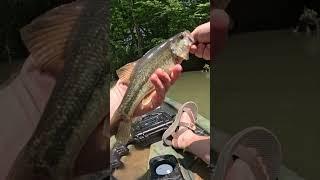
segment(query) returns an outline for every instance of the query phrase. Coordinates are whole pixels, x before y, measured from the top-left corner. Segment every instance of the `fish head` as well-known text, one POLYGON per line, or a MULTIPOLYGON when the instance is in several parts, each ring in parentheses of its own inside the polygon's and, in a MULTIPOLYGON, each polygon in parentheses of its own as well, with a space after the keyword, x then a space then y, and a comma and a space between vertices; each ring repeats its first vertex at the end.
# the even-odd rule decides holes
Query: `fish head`
POLYGON ((191 34, 190 31, 186 30, 186 31, 181 32, 173 37, 174 38, 171 38, 170 48, 172 52, 179 60, 180 61, 189 59, 189 53, 191 45, 195 42, 194 39, 191 34))

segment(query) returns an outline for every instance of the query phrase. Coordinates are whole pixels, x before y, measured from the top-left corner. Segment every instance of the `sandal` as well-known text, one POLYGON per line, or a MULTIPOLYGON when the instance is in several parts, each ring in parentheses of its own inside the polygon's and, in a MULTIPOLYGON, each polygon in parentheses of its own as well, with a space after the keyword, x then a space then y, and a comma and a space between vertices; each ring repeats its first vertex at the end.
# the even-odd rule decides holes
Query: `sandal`
POLYGON ((198 108, 196 104, 194 102, 191 101, 184 103, 179 109, 174 121, 171 125, 163 134, 162 139, 165 145, 172 146, 172 140, 168 140, 170 136, 174 137, 175 136, 177 138, 187 130, 189 129, 194 132, 195 132, 196 128, 196 125, 195 125, 197 118, 198 108), (190 123, 180 122, 181 117, 183 112, 185 112, 190 116, 192 123, 190 123), (185 129, 179 130, 177 132, 177 130, 179 126, 186 127, 185 129))
POLYGON ((222 149, 218 158, 217 162, 214 176, 214 180, 225 180, 228 170, 234 163, 235 159, 239 159, 248 165, 250 169, 256 180, 274 180, 278 179, 280 174, 281 158, 281 148, 280 144, 275 135, 266 129, 261 127, 250 127, 238 133, 230 139, 222 149), (250 150, 251 149, 255 149, 255 152, 250 150))

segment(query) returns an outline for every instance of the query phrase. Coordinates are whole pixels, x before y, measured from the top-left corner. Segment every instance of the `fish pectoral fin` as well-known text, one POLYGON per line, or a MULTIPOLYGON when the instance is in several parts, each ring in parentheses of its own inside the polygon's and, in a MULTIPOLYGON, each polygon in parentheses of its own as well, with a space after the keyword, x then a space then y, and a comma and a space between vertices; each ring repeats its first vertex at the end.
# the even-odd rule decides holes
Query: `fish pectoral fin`
POLYGON ((153 93, 155 90, 154 86, 153 88, 149 90, 147 94, 141 102, 143 106, 146 106, 147 105, 152 101, 153 93))
POLYGON ((178 61, 182 61, 181 62, 184 60, 189 60, 189 52, 182 52, 178 54, 177 55, 178 61))
POLYGON ((36 18, 29 24, 23 27, 20 31, 21 37, 24 43, 31 54, 33 58, 32 63, 32 68, 55 75, 62 71, 64 64, 64 52, 66 48, 69 37, 74 27, 76 27, 75 24, 83 8, 84 1, 76 1, 55 8, 36 18))
POLYGON ((116 71, 117 74, 119 78, 123 83, 128 84, 129 84, 131 75, 137 62, 138 61, 133 61, 135 62, 131 62, 123 66, 116 71))
POLYGON ((180 64, 182 61, 183 60, 189 60, 189 51, 181 51, 177 50, 176 46, 173 44, 172 43, 170 48, 172 52, 176 57, 178 61, 181 61, 180 64))

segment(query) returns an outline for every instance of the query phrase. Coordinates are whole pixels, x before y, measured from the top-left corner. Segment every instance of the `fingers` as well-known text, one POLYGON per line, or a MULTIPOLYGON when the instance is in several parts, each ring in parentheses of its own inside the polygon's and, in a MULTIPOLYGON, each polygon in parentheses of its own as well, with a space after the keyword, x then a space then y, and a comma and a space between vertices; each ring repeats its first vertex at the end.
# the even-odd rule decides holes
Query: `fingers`
POLYGON ((204 44, 200 44, 197 46, 197 50, 195 54, 197 57, 202 58, 203 53, 205 48, 205 45, 204 44))
MULTIPOLYGON (((214 34, 213 39, 213 47, 214 55, 222 51, 227 35, 229 25, 230 21, 228 14, 223 10, 220 10, 216 9, 218 10, 213 10, 212 20, 213 30, 212 34, 214 34)), ((193 32, 191 34, 195 40, 195 44, 193 44, 190 48, 190 53, 195 54, 198 58, 202 58, 206 60, 210 60, 210 22, 209 22, 202 24, 195 28, 193 32)))
POLYGON ((196 50, 197 52, 197 47, 194 43, 193 45, 191 45, 190 49, 190 53, 195 54, 196 50))
POLYGON ((171 71, 168 73, 158 68, 154 74, 153 73, 150 79, 153 84, 158 91, 162 93, 162 90, 165 94, 166 93, 170 86, 179 78, 182 71, 182 67, 180 64, 176 65, 168 71, 171 71))
POLYGON ((210 22, 207 22, 197 27, 191 34, 195 40, 195 44, 191 45, 190 49, 190 53, 195 54, 196 57, 205 59, 206 60, 210 60, 210 22))
POLYGON ((171 79, 167 73, 160 69, 159 68, 156 72, 157 75, 161 82, 162 82, 164 89, 165 93, 167 91, 171 84, 171 79))
POLYGON ((165 88, 163 84, 160 79, 156 73, 155 73, 151 76, 150 80, 154 86, 156 91, 158 95, 161 95, 165 93, 165 88))
POLYGON ((157 107, 161 105, 165 98, 165 96, 171 85, 180 77, 182 70, 182 66, 179 64, 171 68, 168 73, 160 69, 158 69, 151 75, 150 80, 153 85, 154 85, 155 89, 155 90, 151 95, 151 102, 146 104, 140 104, 135 113, 135 115, 139 115, 152 110, 157 107))
POLYGON ((205 48, 202 57, 203 55, 203 59, 208 60, 210 60, 210 44, 208 44, 208 46, 207 44, 205 48))
POLYGON ((195 28, 194 31, 191 32, 191 34, 196 42, 201 43, 209 43, 210 41, 210 22, 208 22, 203 24, 202 24, 195 28))
POLYGON ((158 69, 151 77, 150 79, 153 84, 155 88, 155 92, 153 92, 151 102, 151 104, 149 104, 149 108, 151 109, 156 107, 160 105, 164 99, 165 98, 166 88, 164 84, 160 79, 158 74, 160 74, 162 73, 161 70, 158 69))
MULTIPOLYGON (((155 91, 151 93, 152 100, 151 98, 151 103, 148 104, 142 108, 143 110, 141 111, 150 111, 154 108, 160 106, 161 104, 164 100, 166 91, 166 87, 164 85, 161 81, 156 72, 161 70, 157 70, 154 74, 151 75, 150 80, 153 85, 154 85, 155 89, 155 91)), ((162 72, 157 72, 160 73, 162 72)))
POLYGON ((154 86, 156 92, 155 97, 153 102, 156 104, 157 104, 158 100, 160 104, 163 100, 165 96, 165 95, 172 84, 180 77, 182 70, 180 63, 169 70, 171 72, 167 73, 160 69, 157 69, 155 73, 150 77, 150 80, 154 86))
POLYGON ((171 84, 174 84, 176 80, 180 77, 182 70, 182 66, 179 64, 170 69, 171 73, 170 72, 171 84))
POLYGON ((206 60, 210 60, 210 44, 199 44, 196 46, 197 45, 192 45, 190 51, 191 53, 195 54, 196 57, 205 59, 206 60))

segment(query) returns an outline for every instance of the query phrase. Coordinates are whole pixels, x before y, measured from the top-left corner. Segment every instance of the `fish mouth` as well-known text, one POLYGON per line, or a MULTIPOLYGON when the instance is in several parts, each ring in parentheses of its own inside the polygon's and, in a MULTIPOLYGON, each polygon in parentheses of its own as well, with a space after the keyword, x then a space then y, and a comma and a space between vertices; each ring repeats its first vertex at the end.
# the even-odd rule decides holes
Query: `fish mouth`
POLYGON ((195 42, 194 38, 191 34, 190 31, 187 30, 184 32, 186 37, 187 37, 191 44, 194 44, 195 42))
POLYGON ((187 38, 190 43, 190 44, 194 44, 195 42, 195 41, 192 35, 191 36, 191 32, 188 30, 186 30, 182 33, 184 37, 188 37, 187 38))
POLYGON ((192 45, 193 43, 194 45, 195 41, 192 35, 190 34, 188 35, 188 39, 192 45))

